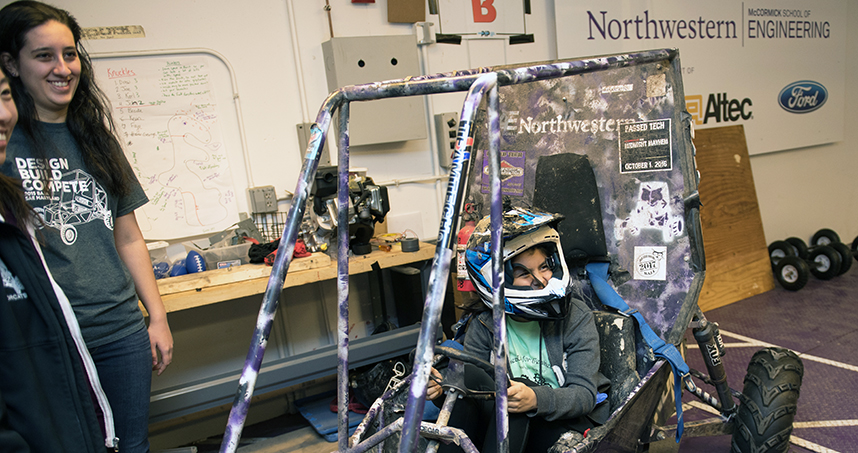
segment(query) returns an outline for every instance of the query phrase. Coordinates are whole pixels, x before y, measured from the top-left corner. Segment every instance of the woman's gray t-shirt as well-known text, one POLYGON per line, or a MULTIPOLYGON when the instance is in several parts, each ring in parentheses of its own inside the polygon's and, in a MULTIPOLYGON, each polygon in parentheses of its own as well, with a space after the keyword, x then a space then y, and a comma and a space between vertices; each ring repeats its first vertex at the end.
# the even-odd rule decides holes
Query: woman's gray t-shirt
POLYGON ((145 327, 134 284, 116 249, 113 230, 115 219, 131 213, 149 201, 139 182, 135 184, 127 196, 117 197, 110 194, 90 175, 81 158, 80 150, 65 123, 40 123, 52 147, 46 151, 47 159, 37 159, 32 151, 30 142, 21 132, 13 133, 7 149, 7 159, 2 168, 3 173, 22 180, 25 197, 45 222, 42 231, 45 243, 43 250, 49 269, 70 300, 80 325, 87 347, 92 348, 116 341, 145 327), (49 180, 50 190, 44 191, 44 180, 49 180), (42 178, 46 172, 50 177, 42 178))

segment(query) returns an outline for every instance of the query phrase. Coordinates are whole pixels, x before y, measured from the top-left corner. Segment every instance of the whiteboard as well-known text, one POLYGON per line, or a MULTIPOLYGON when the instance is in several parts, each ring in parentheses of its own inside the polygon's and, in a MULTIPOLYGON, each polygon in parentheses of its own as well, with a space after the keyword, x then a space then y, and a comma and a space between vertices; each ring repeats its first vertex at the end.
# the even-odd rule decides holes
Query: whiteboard
POLYGON ((231 161, 242 154, 242 150, 230 145, 226 137, 235 135, 237 126, 231 98, 218 93, 217 72, 225 70, 215 58, 201 54, 181 54, 122 57, 93 57, 93 66, 99 86, 109 99, 117 131, 128 159, 150 201, 136 212, 141 231, 147 240, 168 240, 215 233, 230 227, 239 220, 237 194, 233 180, 234 168, 231 161))

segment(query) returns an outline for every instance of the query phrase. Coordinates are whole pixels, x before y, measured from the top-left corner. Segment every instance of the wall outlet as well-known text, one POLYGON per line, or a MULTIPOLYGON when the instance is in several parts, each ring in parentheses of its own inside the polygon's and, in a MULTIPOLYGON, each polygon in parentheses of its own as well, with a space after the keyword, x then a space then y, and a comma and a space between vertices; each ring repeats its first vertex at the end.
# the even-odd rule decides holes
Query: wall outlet
POLYGON ((253 213, 262 213, 277 212, 278 208, 275 189, 274 186, 259 186, 261 187, 249 188, 248 190, 250 199, 251 209, 253 213))
POLYGON ((436 129, 436 135, 438 144, 439 162, 440 167, 450 168, 452 164, 452 156, 455 150, 456 139, 458 132, 458 126, 459 114, 453 112, 447 113, 435 114, 434 117, 436 129))

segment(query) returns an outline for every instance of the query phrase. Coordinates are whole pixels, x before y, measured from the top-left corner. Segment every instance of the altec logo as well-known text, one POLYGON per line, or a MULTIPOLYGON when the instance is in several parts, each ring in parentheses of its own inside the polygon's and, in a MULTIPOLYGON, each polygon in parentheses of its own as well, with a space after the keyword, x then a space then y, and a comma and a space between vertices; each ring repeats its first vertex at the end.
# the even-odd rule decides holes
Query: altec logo
POLYGON ((739 119, 746 120, 752 118, 752 110, 753 102, 748 98, 740 99, 730 99, 726 93, 709 94, 704 108, 703 95, 691 95, 685 97, 686 105, 686 109, 692 116, 696 125, 707 124, 711 119, 716 123, 738 121, 739 119))
POLYGON ((785 110, 792 113, 806 113, 814 111, 820 108, 826 101, 828 97, 827 89, 821 84, 813 81, 798 81, 788 85, 778 94, 778 104, 785 110))

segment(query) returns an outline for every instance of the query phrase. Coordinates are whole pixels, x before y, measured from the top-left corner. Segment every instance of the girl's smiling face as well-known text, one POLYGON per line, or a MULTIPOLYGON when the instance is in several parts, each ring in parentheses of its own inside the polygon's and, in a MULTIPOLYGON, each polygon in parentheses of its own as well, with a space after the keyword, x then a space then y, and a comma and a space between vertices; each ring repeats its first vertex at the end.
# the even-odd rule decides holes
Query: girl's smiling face
POLYGON ((28 94, 32 97, 41 121, 58 123, 65 121, 69 106, 77 88, 81 71, 81 66, 72 32, 68 27, 56 21, 51 20, 30 30, 26 34, 25 43, 15 61, 10 62, 15 67, 28 94))
POLYGON ((545 252, 536 246, 526 250, 512 258, 512 264, 513 286, 528 286, 534 289, 540 289, 545 287, 553 274, 553 270, 549 264, 545 252))

